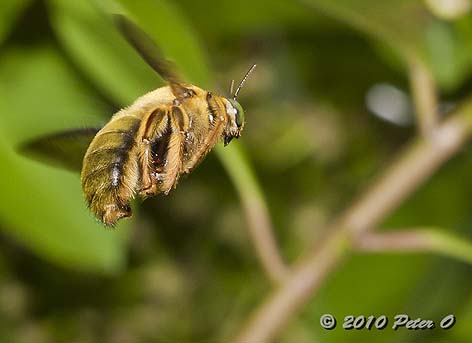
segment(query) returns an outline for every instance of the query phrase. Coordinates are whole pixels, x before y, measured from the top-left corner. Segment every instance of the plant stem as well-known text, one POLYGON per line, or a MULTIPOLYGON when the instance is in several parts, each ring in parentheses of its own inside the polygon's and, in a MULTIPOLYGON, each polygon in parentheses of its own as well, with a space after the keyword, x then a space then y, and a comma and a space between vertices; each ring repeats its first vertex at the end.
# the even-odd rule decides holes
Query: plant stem
POLYGON ((421 61, 411 61, 409 64, 409 70, 411 91, 413 96, 416 115, 419 128, 421 134, 424 138, 428 138, 437 124, 439 118, 437 92, 436 85, 429 69, 421 61))
POLYGON ((216 151, 228 174, 233 182, 241 200, 248 224, 249 232, 259 259, 266 273, 271 280, 276 283, 282 282, 287 275, 288 269, 283 260, 277 245, 268 209, 264 198, 260 189, 257 181, 250 168, 241 149, 235 143, 225 148, 217 147, 216 151))
POLYGON ((271 342, 290 319, 293 313, 299 309, 318 289, 326 277, 338 264, 347 250, 348 235, 346 230, 337 230, 324 240, 320 246, 296 264, 291 275, 287 279, 281 287, 274 292, 257 310, 251 318, 248 324, 232 342, 236 343, 271 342))
POLYGON ((444 229, 432 228, 420 228, 397 230, 379 233, 369 232, 359 237, 355 243, 354 248, 364 252, 433 252, 450 257, 472 264, 472 242, 456 236, 444 229))

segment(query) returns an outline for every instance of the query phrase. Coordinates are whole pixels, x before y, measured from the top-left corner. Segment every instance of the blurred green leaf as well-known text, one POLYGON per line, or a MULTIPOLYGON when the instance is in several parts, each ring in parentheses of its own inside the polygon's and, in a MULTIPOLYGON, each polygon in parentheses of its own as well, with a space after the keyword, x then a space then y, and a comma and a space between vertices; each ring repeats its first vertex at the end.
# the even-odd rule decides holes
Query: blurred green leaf
POLYGON ((114 272, 123 266, 125 253, 127 230, 120 228, 120 232, 107 231, 93 217, 88 211, 83 199, 78 175, 52 168, 19 156, 14 150, 25 138, 44 132, 77 126, 81 123, 97 122, 103 106, 93 101, 94 97, 75 79, 70 68, 48 45, 41 47, 22 49, 15 49, 3 55, 0 61, 0 93, 5 95, 0 106, 1 120, 0 133, 0 187, 2 191, 0 211, 1 227, 40 256, 69 268, 108 273, 114 272), (47 80, 47 86, 40 80, 47 80))
POLYGON ((95 82, 100 89, 118 104, 122 106, 129 105, 138 97, 157 87, 161 82, 154 72, 127 43, 114 28, 109 17, 101 13, 87 1, 49 0, 49 5, 53 27, 61 42, 77 65, 95 82))
POLYGON ((281 32, 279 30, 284 27, 292 29, 301 28, 313 28, 313 14, 308 11, 296 1, 276 0, 271 0, 269 5, 266 1, 243 0, 235 1, 203 1, 181 0, 179 3, 180 7, 190 14, 189 18, 195 25, 196 29, 206 37, 222 39, 228 39, 235 40, 236 37, 252 36, 254 33, 263 35, 269 31, 281 32))
POLYGON ((464 53, 464 42, 458 39, 457 34, 449 24, 440 23, 428 13, 422 1, 418 0, 388 0, 384 1, 368 0, 300 0, 305 4, 336 18, 373 37, 390 47, 407 62, 419 60, 426 64, 433 72, 440 86, 450 90, 464 80, 464 71, 470 71, 472 59, 464 53))
MULTIPOLYGON (((0 241, 0 341, 193 341, 222 341, 238 330, 271 286, 257 266, 258 261, 250 246, 243 216, 226 177, 211 157, 169 197, 150 199, 143 204, 147 210, 134 231, 128 268, 113 278, 70 272, 70 268, 111 272, 123 265, 129 220, 121 221, 117 232, 104 231, 87 210, 81 195, 79 176, 17 156, 14 149, 21 141, 57 130, 103 124, 118 106, 128 105, 142 94, 164 84, 115 30, 109 13, 125 13, 149 34, 177 64, 187 80, 213 91, 213 69, 207 67, 207 56, 219 69, 217 75, 225 89, 229 79, 240 77, 247 65, 257 58, 258 66, 240 99, 248 112, 248 126, 241 140, 216 149, 245 206, 259 215, 264 199, 240 143, 247 147, 264 185, 276 228, 288 228, 278 231, 283 252, 296 258, 326 233, 322 230, 384 166, 412 133, 411 129, 394 127, 366 114, 364 95, 373 84, 384 81, 406 89, 405 59, 418 59, 432 68, 443 90, 454 90, 470 77, 472 24, 470 15, 453 22, 442 22, 424 10, 422 0, 367 0, 239 1, 235 2, 151 0, 34 1, 14 24, 26 0, 1 2, 0 27, 5 28, 0 56, 0 226, 4 239, 0 241), (67 268, 54 268, 9 243, 11 236, 36 254, 67 268)), ((327 278, 320 292, 307 306, 293 329, 285 332, 284 342, 408 342, 444 340, 459 342, 470 338, 470 265, 435 254, 357 254, 349 257, 327 278), (455 313, 459 321, 452 331, 338 330, 345 315, 394 315, 401 312, 436 319, 443 313, 455 313), (318 326, 321 313, 334 313, 338 319, 337 330, 327 331, 318 326)), ((445 227, 466 238, 472 226, 470 211, 470 153, 466 150, 450 162, 382 224, 388 227, 445 227)), ((449 231, 433 237, 446 253, 466 260, 470 259, 468 242, 451 239, 449 231)), ((454 96, 462 96, 467 84, 454 96)))
POLYGON ((383 1, 369 0, 301 0, 301 2, 321 11, 342 21, 362 31, 379 39, 385 43, 391 45, 397 49, 398 53, 407 58, 419 58, 426 62, 427 58, 425 39, 425 34, 431 19, 420 0, 389 0, 383 1))
POLYGON ((0 3, 0 42, 2 42, 11 29, 11 28, 22 11, 32 0, 2 0, 0 3))
POLYGON ((442 87, 447 90, 452 90, 463 82, 469 77, 472 65, 472 54, 467 50, 467 44, 471 44, 466 37, 461 37, 461 33, 451 25, 447 23, 438 21, 434 21, 431 25, 427 33, 426 41, 427 43, 431 66, 437 79, 442 87))

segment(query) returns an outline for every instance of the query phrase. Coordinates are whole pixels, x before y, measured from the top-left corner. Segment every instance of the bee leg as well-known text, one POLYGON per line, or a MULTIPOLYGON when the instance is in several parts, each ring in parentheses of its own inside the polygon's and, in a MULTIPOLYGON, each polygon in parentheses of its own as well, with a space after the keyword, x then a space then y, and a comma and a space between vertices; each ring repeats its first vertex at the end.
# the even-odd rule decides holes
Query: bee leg
POLYGON ((176 131, 177 131, 185 135, 189 132, 190 122, 189 118, 187 114, 182 108, 177 106, 173 106, 171 110, 172 116, 174 123, 173 129, 174 127, 176 131))
POLYGON ((168 125, 168 117, 166 111, 160 108, 158 108, 152 112, 145 118, 143 119, 138 137, 140 148, 139 162, 142 171, 141 182, 141 187, 138 193, 142 196, 151 196, 156 194, 159 192, 158 181, 154 174, 152 150, 152 143, 155 138, 163 135, 167 129, 168 125))
POLYGON ((169 121, 171 132, 167 149, 166 166, 163 175, 162 188, 166 195, 175 187, 182 171, 183 145, 189 126, 189 121, 188 116, 179 106, 173 106, 170 112, 169 121))
POLYGON ((142 144, 144 147, 140 160, 141 170, 142 168, 142 174, 141 179, 142 177, 141 187, 139 193, 144 196, 150 196, 156 193, 156 189, 157 185, 153 182, 153 178, 148 163, 151 159, 151 142, 147 139, 143 139, 142 144))

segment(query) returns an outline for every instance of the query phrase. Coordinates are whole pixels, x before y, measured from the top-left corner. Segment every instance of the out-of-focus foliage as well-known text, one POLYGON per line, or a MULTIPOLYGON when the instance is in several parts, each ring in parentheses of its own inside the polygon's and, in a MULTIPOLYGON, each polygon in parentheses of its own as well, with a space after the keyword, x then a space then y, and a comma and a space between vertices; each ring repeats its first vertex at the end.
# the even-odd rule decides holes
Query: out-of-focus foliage
MULTIPOLYGON (((370 112, 364 98, 374 85, 392 85, 409 101, 407 63, 414 59, 422 60, 432 71, 439 85, 445 110, 470 94, 472 58, 472 16, 469 12, 445 22, 422 1, 376 0, 229 1, 111 0, 10 0, 0 3, 0 278, 0 341, 24 342, 75 341, 105 342, 178 341, 223 341, 233 334, 272 287, 258 265, 237 194, 263 190, 285 259, 291 262, 325 233, 320 230, 391 161, 393 156, 415 132, 414 127, 393 125, 370 112), (225 92, 231 79, 239 79, 253 62, 259 66, 239 96, 248 116, 244 137, 221 151, 225 169, 213 153, 171 195, 136 203, 135 219, 122 221, 114 231, 104 229, 90 216, 82 199, 79 176, 19 156, 15 150, 22 141, 47 132, 103 124, 116 110, 163 83, 115 31, 109 13, 126 13, 153 37, 189 80, 201 86, 225 92), (257 174, 260 185, 250 178, 257 174)), ((442 340, 450 342, 472 341, 471 319, 470 266, 430 255, 360 255, 351 256, 326 282, 322 290, 282 336, 285 342, 409 342, 442 340), (399 312, 434 320, 453 312, 458 324, 450 331, 368 331, 322 330, 318 324, 321 313, 333 313, 339 319, 347 315, 394 315, 399 312)), ((472 165, 470 149, 463 150, 383 224, 387 228, 422 226, 443 227, 466 238, 472 226, 470 172, 472 165)), ((398 115, 411 116, 411 107, 398 115)))
POLYGON ((84 206, 76 176, 35 163, 18 157, 14 149, 24 140, 38 134, 67 128, 70 124, 81 127, 86 119, 96 124, 102 121, 98 115, 107 109, 82 82, 73 76, 74 69, 66 63, 56 50, 48 43, 43 46, 34 46, 26 47, 14 46, 2 49, 2 59, 0 63, 0 87, 2 95, 1 139, 2 159, 1 176, 3 229, 22 240, 34 249, 60 263, 100 271, 113 271, 120 267, 124 258, 124 230, 115 236, 102 230, 98 224, 93 221, 84 206))

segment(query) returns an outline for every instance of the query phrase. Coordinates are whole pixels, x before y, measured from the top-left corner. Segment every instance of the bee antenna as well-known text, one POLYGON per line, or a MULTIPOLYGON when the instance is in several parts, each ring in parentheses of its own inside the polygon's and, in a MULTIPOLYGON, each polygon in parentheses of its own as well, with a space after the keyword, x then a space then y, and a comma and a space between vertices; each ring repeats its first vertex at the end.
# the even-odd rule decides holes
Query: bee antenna
POLYGON ((245 83, 250 74, 252 73, 256 66, 256 64, 254 64, 248 71, 245 75, 243 79, 241 81, 234 94, 233 99, 234 100, 236 100, 239 93, 239 92, 245 83))
POLYGON ((229 93, 231 97, 233 94, 233 89, 235 80, 233 80, 235 79, 231 80, 230 87, 230 93, 229 93))

